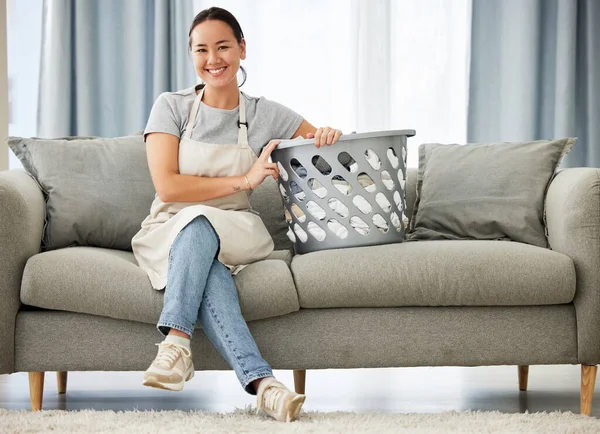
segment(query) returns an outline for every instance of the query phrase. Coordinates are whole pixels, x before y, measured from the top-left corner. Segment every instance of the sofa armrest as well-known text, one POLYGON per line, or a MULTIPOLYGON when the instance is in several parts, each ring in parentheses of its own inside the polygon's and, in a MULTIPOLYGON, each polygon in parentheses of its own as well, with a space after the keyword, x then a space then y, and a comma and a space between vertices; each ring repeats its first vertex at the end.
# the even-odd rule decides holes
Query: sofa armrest
POLYGON ((552 249, 568 256, 573 260, 576 272, 576 291, 574 302, 576 314, 578 341, 578 355, 580 363, 595 365, 600 363, 600 169, 592 168, 573 168, 560 171, 550 185, 547 193, 546 213, 549 245, 552 249))
POLYGON ((39 252, 43 232, 45 215, 45 203, 43 195, 36 181, 25 172, 20 170, 0 171, 0 349, 0 374, 10 373, 14 372, 14 340, 16 315, 20 307, 20 291, 23 272, 26 263, 29 258, 39 252))

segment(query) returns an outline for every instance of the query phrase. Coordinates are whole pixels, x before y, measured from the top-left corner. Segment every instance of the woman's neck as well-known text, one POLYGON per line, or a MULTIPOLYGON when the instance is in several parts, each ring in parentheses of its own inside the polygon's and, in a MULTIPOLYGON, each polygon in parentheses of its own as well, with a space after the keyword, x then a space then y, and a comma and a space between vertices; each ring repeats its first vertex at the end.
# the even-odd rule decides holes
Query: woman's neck
POLYGON ((230 85, 225 88, 214 88, 209 86, 205 86, 202 102, 207 105, 214 108, 229 110, 235 109, 239 104, 239 90, 237 86, 237 82, 233 81, 230 85))

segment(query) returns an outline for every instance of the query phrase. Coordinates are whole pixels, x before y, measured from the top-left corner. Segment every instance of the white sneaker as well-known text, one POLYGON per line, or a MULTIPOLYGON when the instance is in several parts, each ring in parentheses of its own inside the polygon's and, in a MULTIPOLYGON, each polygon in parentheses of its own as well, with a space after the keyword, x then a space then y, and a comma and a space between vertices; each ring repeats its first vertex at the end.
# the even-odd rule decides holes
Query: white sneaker
POLYGON ((158 354, 149 368, 145 371, 143 385, 153 387, 175 391, 181 391, 185 382, 190 380, 194 375, 194 368, 190 351, 187 347, 164 341, 155 345, 159 346, 158 354))
POLYGON ((285 385, 273 378, 266 378, 260 382, 257 393, 257 412, 261 409, 271 417, 279 421, 291 422, 296 419, 307 396, 290 391, 285 385))

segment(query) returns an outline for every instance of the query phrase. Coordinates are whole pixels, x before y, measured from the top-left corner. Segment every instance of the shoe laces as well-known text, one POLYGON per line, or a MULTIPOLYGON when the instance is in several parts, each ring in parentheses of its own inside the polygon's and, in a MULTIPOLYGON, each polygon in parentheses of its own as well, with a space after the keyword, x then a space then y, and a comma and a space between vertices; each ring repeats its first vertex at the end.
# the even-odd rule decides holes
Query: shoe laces
POLYGON ((184 357, 182 356, 191 357, 191 351, 185 347, 169 342, 162 342, 156 344, 160 349, 154 363, 168 366, 172 365, 177 359, 179 357, 184 357))
POLYGON ((277 403, 280 397, 281 397, 285 394, 285 390, 280 387, 274 386, 268 386, 263 393, 263 406, 268 409, 272 410, 276 410, 277 403))

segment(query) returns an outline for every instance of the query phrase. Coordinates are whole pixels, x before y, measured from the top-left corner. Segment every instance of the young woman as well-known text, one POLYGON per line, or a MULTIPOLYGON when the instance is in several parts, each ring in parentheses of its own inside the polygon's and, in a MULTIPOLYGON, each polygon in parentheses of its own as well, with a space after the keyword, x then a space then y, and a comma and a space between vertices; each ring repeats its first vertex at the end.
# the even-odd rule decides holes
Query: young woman
POLYGON ((249 194, 269 176, 279 177, 277 165, 268 161, 270 154, 279 142, 273 139, 314 138, 316 147, 335 144, 342 132, 328 127, 317 129, 292 110, 264 98, 250 97, 239 91, 237 76, 241 60, 246 59, 246 45, 240 25, 232 14, 222 8, 211 8, 198 13, 189 30, 189 44, 196 72, 205 84, 177 92, 161 94, 153 106, 144 134, 150 171, 157 194, 148 216, 131 243, 139 266, 147 272, 154 289, 165 289, 164 305, 157 327, 166 338, 160 343, 157 356, 144 375, 143 385, 178 391, 194 374, 190 344, 197 319, 210 341, 234 370, 243 388, 250 394, 257 395, 257 406, 277 420, 291 421, 296 418, 305 399, 304 395, 296 394, 274 378, 271 367, 263 358, 241 314, 237 292, 232 276, 247 264, 263 259, 273 251, 273 241, 259 216, 250 211, 249 194))

